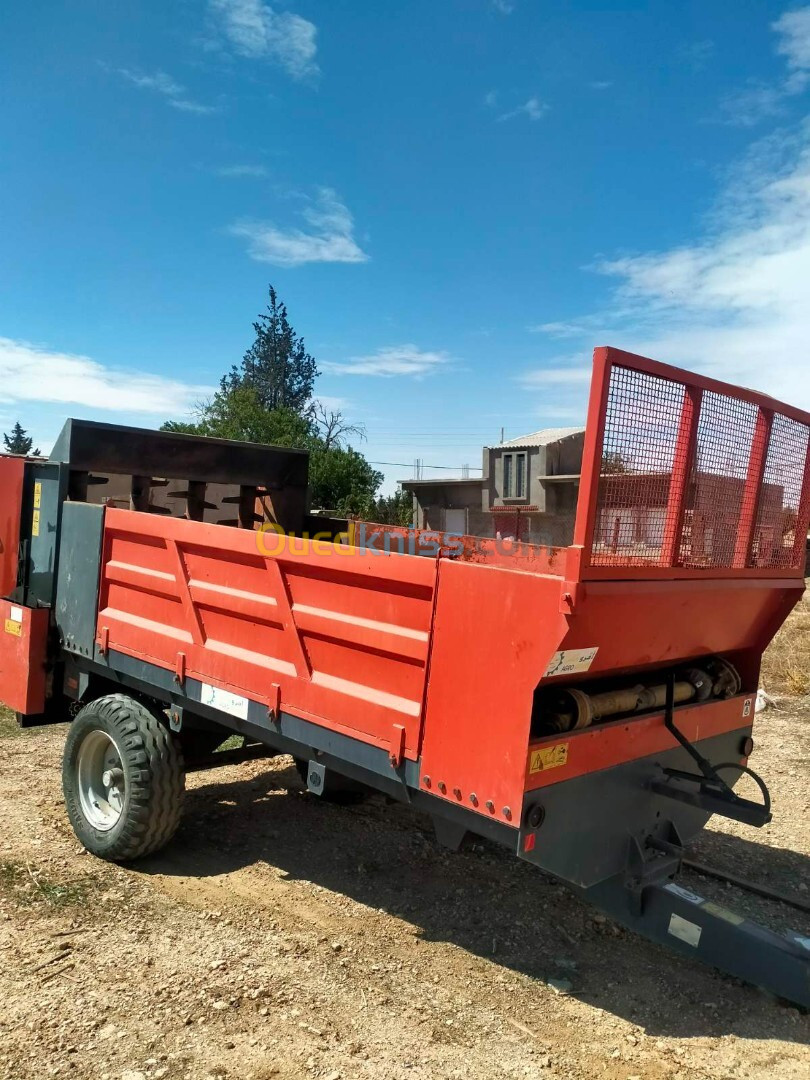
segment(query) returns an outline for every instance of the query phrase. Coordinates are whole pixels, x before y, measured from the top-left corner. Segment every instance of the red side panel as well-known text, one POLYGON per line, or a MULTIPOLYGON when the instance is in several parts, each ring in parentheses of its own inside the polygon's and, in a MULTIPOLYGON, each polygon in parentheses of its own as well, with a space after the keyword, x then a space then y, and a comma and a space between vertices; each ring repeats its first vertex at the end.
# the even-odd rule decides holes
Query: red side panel
POLYGON ((518 825, 524 787, 525 763, 534 691, 568 626, 565 616, 559 613, 561 579, 445 560, 441 561, 422 754, 422 789, 502 822, 518 825))
POLYGON ((14 590, 17 580, 21 508, 25 459, 17 457, 0 456, 0 596, 6 597, 14 590))
POLYGON ((417 756, 437 564, 429 559, 364 551, 332 544, 112 509, 106 512, 98 635, 101 644, 275 708, 279 697, 283 709, 396 752, 404 745, 405 756, 417 756))
POLYGON ((6 600, 0 600, 0 701, 14 711, 31 715, 42 713, 45 706, 46 658, 49 611, 45 609, 33 609, 13 604, 6 600))

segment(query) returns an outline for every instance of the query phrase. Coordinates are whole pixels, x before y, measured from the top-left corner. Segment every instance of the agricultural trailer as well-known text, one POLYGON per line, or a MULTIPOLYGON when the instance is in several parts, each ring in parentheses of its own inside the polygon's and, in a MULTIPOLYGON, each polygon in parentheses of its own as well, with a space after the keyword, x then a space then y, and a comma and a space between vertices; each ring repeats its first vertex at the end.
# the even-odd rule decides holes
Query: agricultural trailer
POLYGON ((234 732, 263 753, 291 754, 312 794, 345 802, 376 790, 432 816, 440 842, 457 849, 468 832, 491 839, 560 880, 623 925, 805 1007, 810 1006, 810 939, 771 931, 677 883, 685 848, 715 814, 758 828, 772 820, 767 785, 748 765, 762 653, 801 595, 810 504, 810 414, 756 393, 610 348, 599 348, 594 361, 573 542, 564 549, 337 521, 307 514, 305 452, 69 420, 48 460, 0 457, 0 697, 25 725, 70 720, 63 760, 63 791, 72 828, 88 852, 121 863, 155 851, 171 840, 180 819, 186 766, 234 732), (754 799, 733 790, 744 775, 754 799))

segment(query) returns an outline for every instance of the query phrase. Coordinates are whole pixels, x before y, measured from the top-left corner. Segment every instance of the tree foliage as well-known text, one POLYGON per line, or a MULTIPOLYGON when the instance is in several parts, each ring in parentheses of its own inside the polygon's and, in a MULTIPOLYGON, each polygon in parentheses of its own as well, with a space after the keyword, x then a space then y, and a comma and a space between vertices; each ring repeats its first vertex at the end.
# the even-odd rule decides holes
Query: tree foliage
POLYGON ((407 527, 411 525, 413 520, 413 498, 410 493, 400 490, 389 496, 381 496, 374 501, 374 506, 368 520, 381 524, 387 524, 407 527))
POLYGON ((4 433, 3 437, 5 449, 8 454, 23 455, 40 456, 40 449, 32 449, 33 445, 33 440, 19 422, 16 422, 10 434, 4 433))
POLYGON ((246 353, 240 366, 235 366, 222 378, 221 391, 228 392, 242 388, 251 388, 255 391, 258 403, 265 411, 286 408, 301 414, 310 413, 314 383, 319 373, 314 357, 307 352, 303 338, 299 337, 289 322, 286 306, 279 299, 272 284, 269 288, 269 302, 266 314, 260 314, 253 326, 256 336, 254 343, 246 353))
POLYGON ((198 405, 196 423, 168 422, 162 426, 162 430, 309 450, 310 455, 309 478, 312 508, 335 510, 340 515, 349 514, 367 516, 374 503, 374 497, 384 477, 371 466, 361 454, 349 446, 340 445, 333 435, 330 443, 313 415, 302 415, 290 408, 265 409, 261 406, 256 389, 240 385, 232 390, 219 390, 210 401, 198 405))
POLYGON ((350 445, 350 437, 365 439, 364 427, 348 422, 339 410, 331 410, 313 398, 314 383, 319 374, 316 363, 289 322, 287 309, 271 285, 267 312, 253 324, 256 338, 239 367, 232 367, 211 399, 198 403, 194 422, 166 421, 161 430, 309 450, 310 499, 312 508, 331 510, 340 515, 356 515, 380 521, 379 513, 394 514, 387 501, 375 499, 384 476, 372 467, 365 457, 350 445))

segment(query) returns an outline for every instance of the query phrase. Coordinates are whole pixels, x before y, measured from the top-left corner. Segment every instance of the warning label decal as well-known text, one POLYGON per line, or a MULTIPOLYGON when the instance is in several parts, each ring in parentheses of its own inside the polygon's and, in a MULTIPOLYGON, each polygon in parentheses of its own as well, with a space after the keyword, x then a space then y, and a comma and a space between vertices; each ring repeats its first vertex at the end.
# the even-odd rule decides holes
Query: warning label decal
POLYGON ((545 672, 543 677, 558 677, 588 670, 596 657, 598 647, 560 651, 554 654, 545 672))
POLYGON ((530 758, 530 773, 536 773, 567 764, 569 743, 562 743, 532 751, 530 758))

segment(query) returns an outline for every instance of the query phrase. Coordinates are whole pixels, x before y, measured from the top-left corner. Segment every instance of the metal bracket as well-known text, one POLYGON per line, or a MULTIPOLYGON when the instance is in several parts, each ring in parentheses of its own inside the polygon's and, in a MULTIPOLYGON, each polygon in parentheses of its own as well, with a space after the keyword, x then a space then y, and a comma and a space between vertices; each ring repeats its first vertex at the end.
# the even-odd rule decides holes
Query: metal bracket
POLYGON ((182 687, 184 684, 186 676, 186 655, 182 652, 178 652, 176 656, 176 661, 174 679, 176 683, 182 687))
POLYGON ((404 756, 405 744, 405 726, 395 723, 392 727, 392 735, 389 754, 391 763, 394 768, 398 768, 401 764, 404 756))
POLYGON ((631 897, 633 909, 639 915, 642 908, 642 897, 644 889, 654 884, 660 884, 668 880, 680 870, 683 857, 683 843, 676 827, 673 822, 668 822, 655 834, 635 834, 630 837, 630 850, 626 878, 626 886, 631 897))
POLYGON ((674 717, 674 671, 667 676, 666 689, 665 726, 695 762, 700 770, 699 774, 671 768, 663 768, 665 779, 653 779, 648 786, 658 795, 757 827, 762 827, 773 819, 770 810, 770 797, 765 781, 746 765, 734 762, 724 763, 714 766, 707 760, 677 727, 674 717), (762 793, 763 802, 759 803, 739 797, 718 773, 725 769, 736 769, 752 777, 762 793), (680 782, 691 786, 687 787, 679 786, 680 782))
POLYGON ((183 706, 175 703, 172 703, 167 710, 170 728, 173 732, 178 733, 182 730, 183 720, 183 706))
POLYGON ((307 766, 307 787, 308 791, 319 796, 323 794, 325 781, 326 771, 325 766, 311 759, 310 759, 307 766))
POLYGON ((281 705, 281 691, 280 684, 276 683, 271 683, 271 703, 268 707, 268 718, 271 724, 279 724, 281 705))
POLYGON ((584 591, 584 587, 581 582, 572 580, 564 580, 561 587, 559 610, 561 614, 571 615, 575 613, 576 606, 582 598, 584 591))

